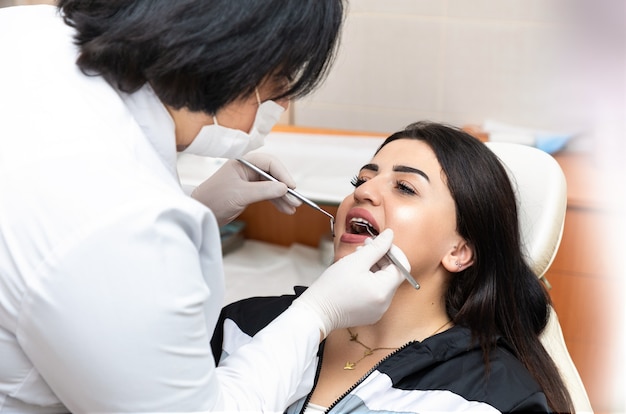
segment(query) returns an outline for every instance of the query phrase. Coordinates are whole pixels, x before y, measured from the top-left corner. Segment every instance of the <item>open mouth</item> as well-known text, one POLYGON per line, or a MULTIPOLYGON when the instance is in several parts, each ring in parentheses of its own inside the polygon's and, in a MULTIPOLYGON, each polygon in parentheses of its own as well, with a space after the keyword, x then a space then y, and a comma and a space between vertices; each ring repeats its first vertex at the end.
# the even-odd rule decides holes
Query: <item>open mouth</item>
POLYGON ((364 219, 359 217, 355 217, 350 220, 348 229, 349 233, 354 234, 363 235, 361 234, 368 235, 374 237, 378 235, 379 231, 368 221, 364 219))

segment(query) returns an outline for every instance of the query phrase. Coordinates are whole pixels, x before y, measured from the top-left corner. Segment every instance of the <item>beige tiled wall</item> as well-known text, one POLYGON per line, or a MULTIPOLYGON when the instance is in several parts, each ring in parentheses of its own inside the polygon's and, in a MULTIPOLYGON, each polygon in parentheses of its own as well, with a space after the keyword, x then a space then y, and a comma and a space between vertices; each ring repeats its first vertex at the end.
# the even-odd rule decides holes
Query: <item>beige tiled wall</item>
POLYGON ((581 73, 566 59, 576 47, 577 38, 567 31, 568 9, 555 0, 351 0, 339 55, 327 81, 317 92, 294 105, 293 120, 297 125, 384 132, 394 131, 415 120, 426 119, 457 124, 480 123, 489 118, 531 128, 582 131, 581 138, 572 142, 572 147, 589 148, 593 129, 588 92, 581 87, 581 73))
MULTIPOLYGON (((312 95, 294 104, 280 122, 304 126, 323 127, 387 133, 398 129, 415 120, 426 119, 457 124, 480 124, 488 118, 530 128, 577 132, 579 136, 568 145, 571 150, 593 151, 621 166, 626 155, 626 50, 625 40, 626 12, 624 0, 347 0, 348 12, 338 57, 326 83, 312 95)), ((0 5, 50 3, 55 0, 0 0, 0 5)))

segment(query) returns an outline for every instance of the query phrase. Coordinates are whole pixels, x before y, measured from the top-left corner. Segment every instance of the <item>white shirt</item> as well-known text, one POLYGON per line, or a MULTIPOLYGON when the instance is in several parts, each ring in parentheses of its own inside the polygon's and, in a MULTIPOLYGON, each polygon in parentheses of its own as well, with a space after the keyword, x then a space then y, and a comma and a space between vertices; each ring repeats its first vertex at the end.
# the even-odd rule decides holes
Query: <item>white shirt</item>
POLYGON ((215 369, 209 343, 224 296, 224 282, 218 225, 210 210, 183 194, 176 172, 176 156, 173 120, 148 86, 129 96, 118 93, 100 77, 83 75, 75 64, 77 49, 73 44, 73 29, 65 25, 52 6, 24 6, 0 10, 0 263, 0 412, 41 413, 64 412, 171 412, 257 410, 279 411, 300 395, 294 395, 301 373, 313 361, 320 337, 314 315, 292 308, 228 361, 228 365, 215 369))

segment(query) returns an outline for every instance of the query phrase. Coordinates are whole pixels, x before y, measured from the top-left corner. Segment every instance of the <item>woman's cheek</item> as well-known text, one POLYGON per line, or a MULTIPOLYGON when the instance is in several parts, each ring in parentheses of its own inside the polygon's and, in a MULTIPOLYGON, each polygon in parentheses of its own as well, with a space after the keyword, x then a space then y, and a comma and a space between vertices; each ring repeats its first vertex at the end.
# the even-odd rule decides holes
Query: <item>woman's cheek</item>
POLYGON ((412 207, 408 206, 394 209, 392 213, 388 212, 385 218, 388 226, 394 230, 394 239, 400 239, 411 236, 420 221, 418 212, 412 207))
POLYGON ((419 236, 423 225, 415 208, 406 206, 408 207, 398 208, 393 211, 393 216, 387 216, 389 225, 394 231, 394 238, 393 242, 405 255, 411 261, 417 250, 423 250, 425 246, 414 243, 417 240, 428 240, 431 235, 425 235, 419 236))

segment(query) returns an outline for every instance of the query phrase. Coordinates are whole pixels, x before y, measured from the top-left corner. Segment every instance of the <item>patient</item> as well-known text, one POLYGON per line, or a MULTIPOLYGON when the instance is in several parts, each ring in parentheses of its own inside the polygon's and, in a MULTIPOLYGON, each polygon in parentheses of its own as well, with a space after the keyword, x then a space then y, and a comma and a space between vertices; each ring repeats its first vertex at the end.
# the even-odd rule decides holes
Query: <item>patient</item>
MULTIPOLYGON (((312 366, 302 384, 304 396, 288 408, 288 413, 313 413, 331 408, 332 413, 366 412, 487 411, 513 412, 518 411, 573 412, 571 400, 555 365, 540 343, 538 336, 547 322, 549 297, 523 258, 514 192, 505 170, 491 151, 476 139, 452 127, 422 122, 411 125, 386 139, 369 163, 362 167, 352 181, 355 189, 339 206, 335 228, 335 261, 361 246, 369 236, 365 224, 376 234, 387 228, 395 230, 394 242, 405 254, 411 266, 411 273, 422 287, 416 291, 407 281, 400 286, 389 309, 377 324, 333 331, 321 345, 316 368, 312 366)), ((289 305, 295 296, 288 295, 275 298, 251 298, 229 305, 224 309, 213 340, 215 359, 225 358, 289 305)))

